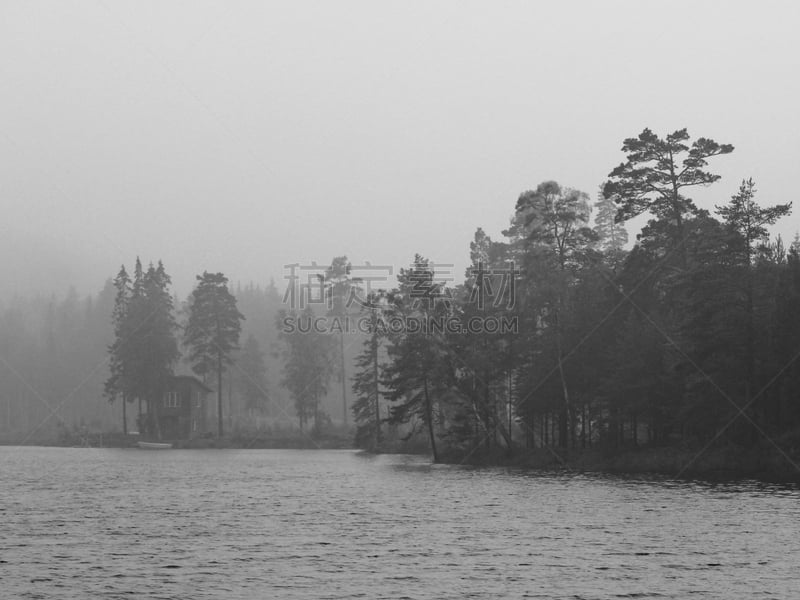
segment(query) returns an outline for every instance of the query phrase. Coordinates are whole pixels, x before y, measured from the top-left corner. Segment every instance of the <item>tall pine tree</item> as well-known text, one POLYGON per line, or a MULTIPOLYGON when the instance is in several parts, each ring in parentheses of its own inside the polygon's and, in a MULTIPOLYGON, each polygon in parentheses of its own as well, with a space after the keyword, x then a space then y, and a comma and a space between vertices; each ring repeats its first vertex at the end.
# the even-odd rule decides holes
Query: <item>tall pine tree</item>
POLYGON ((380 304, 381 296, 371 293, 362 309, 362 317, 368 318, 369 328, 368 337, 364 340, 362 352, 357 356, 355 365, 357 370, 352 379, 355 396, 352 410, 357 427, 356 436, 357 445, 375 450, 380 449, 381 441, 380 381, 382 370, 380 362, 380 350, 386 334, 381 326, 381 311, 380 304))
POLYGON ((111 403, 117 398, 121 398, 123 426, 123 433, 128 435, 126 403, 133 399, 127 396, 130 385, 126 375, 126 363, 124 359, 125 329, 127 316, 131 293, 131 281, 123 264, 113 282, 116 291, 112 316, 112 323, 114 335, 114 342, 108 347, 109 359, 109 370, 110 374, 104 385, 104 393, 111 403))
POLYGON ((231 355, 238 347, 241 330, 241 322, 244 318, 237 308, 236 299, 227 288, 228 279, 221 273, 204 273, 196 278, 198 282, 191 296, 189 310, 189 317, 184 336, 184 344, 189 347, 189 360, 195 373, 204 377, 212 373, 216 374, 217 392, 218 437, 223 438, 222 378, 226 367, 232 363, 231 355))

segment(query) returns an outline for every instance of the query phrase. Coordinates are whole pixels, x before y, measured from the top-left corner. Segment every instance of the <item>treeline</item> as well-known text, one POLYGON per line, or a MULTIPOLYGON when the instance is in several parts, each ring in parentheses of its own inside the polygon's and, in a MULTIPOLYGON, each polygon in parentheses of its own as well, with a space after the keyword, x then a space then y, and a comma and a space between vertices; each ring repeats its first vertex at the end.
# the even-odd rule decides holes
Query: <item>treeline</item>
POLYGON ((448 289, 432 263, 418 254, 411 268, 400 271, 396 288, 372 294, 360 314, 373 324, 356 365, 354 414, 362 447, 385 447, 387 433, 424 434, 435 460, 443 447, 473 454, 483 449, 545 446, 566 449, 600 445, 606 448, 691 440, 699 443, 774 444, 797 447, 800 433, 800 240, 786 247, 781 239, 770 240, 767 227, 790 213, 791 203, 760 207, 752 180, 745 180, 728 203, 711 212, 698 208, 688 195, 693 187, 713 185, 720 177, 708 171, 708 161, 732 152, 734 147, 703 138, 691 142, 685 129, 662 138, 647 130, 623 143, 626 160, 612 171, 594 203, 586 194, 549 181, 521 194, 504 241, 492 240, 479 228, 470 247, 471 264, 463 285, 448 289), (628 252, 624 222, 645 212, 652 216, 628 252))
POLYGON ((373 449, 408 449, 403 440, 424 444, 438 461, 443 451, 467 454, 539 447, 554 449, 617 448, 647 444, 699 443, 766 444, 790 453, 800 447, 800 237, 789 244, 769 236, 768 227, 791 213, 791 203, 760 206, 754 181, 745 179, 727 203, 709 211, 698 208, 689 196, 693 189, 719 182, 708 166, 734 149, 703 137, 692 141, 685 129, 660 138, 648 130, 623 142, 624 162, 612 170, 595 198, 549 180, 519 195, 504 239, 495 241, 478 228, 469 249, 471 262, 462 285, 448 285, 451 274, 420 254, 397 274, 395 286, 381 282, 340 255, 303 289, 249 286, 233 290, 242 330, 234 344, 193 340, 189 328, 194 298, 173 298, 164 266, 137 267, 131 282, 122 272, 96 296, 13 301, 0 315, 0 437, 34 439, 64 427, 120 428, 124 397, 133 402, 155 396, 165 373, 195 372, 216 389, 224 410, 226 431, 294 423, 315 435, 352 414, 357 445, 373 449), (122 355, 115 355, 114 340, 138 338, 124 328, 149 331, 152 340, 169 330, 163 370, 141 363, 139 376, 119 371, 122 355), (165 305, 158 325, 145 307, 138 324, 120 319, 120 295, 131 300, 137 277, 165 305), (650 216, 630 250, 625 222, 644 213, 650 216), (213 347, 227 344, 226 357, 213 356, 213 347), (222 363, 227 376, 217 385, 222 363))
POLYGON ((114 299, 113 287, 110 280, 99 294, 81 298, 73 288, 62 298, 51 297, 15 298, 0 312, 0 439, 11 442, 52 440, 59 428, 78 426, 101 430, 110 426, 115 413, 102 394, 104 380, 107 376, 106 359, 107 345, 110 341, 110 317, 114 299))
MULTIPOLYGON (((62 297, 13 298, 0 311, 0 442, 53 442, 63 435, 82 431, 106 432, 136 429, 140 397, 146 404, 148 395, 142 387, 156 383, 151 375, 159 370, 144 369, 144 377, 136 378, 139 389, 128 394, 129 402, 122 404, 121 393, 113 394, 107 385, 116 361, 109 351, 115 340, 115 303, 121 281, 109 279, 98 294, 82 297, 73 289, 62 297), (123 407, 132 413, 124 424, 123 407)), ((280 366, 275 359, 278 337, 273 324, 281 303, 281 296, 274 283, 264 287, 253 284, 231 288, 243 317, 237 350, 232 350, 222 391, 226 428, 233 431, 280 426, 292 428, 293 411, 289 400, 280 384, 280 366)), ((161 297, 169 300, 167 328, 151 319, 139 332, 157 334, 171 329, 176 352, 168 352, 171 371, 177 374, 192 374, 189 348, 183 343, 184 331, 188 323, 190 298, 181 299, 169 294, 169 278, 163 266, 152 265, 139 274, 165 292, 161 297)), ((212 368, 205 379, 216 390, 216 376, 212 368)), ((139 307, 146 311, 144 317, 151 315, 147 307, 139 307)))

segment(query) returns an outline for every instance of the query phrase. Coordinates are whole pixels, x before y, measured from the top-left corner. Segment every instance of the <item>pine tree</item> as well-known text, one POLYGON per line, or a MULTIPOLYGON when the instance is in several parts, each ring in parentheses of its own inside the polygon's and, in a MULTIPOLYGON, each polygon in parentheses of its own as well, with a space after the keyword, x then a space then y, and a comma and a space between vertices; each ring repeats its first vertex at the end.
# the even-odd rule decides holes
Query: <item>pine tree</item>
POLYGON ((160 260, 157 267, 151 265, 145 273, 137 256, 129 296, 124 276, 119 278, 118 301, 113 317, 115 324, 115 343, 111 348, 112 370, 108 391, 120 393, 127 402, 135 398, 145 401, 147 408, 147 420, 139 422, 139 431, 161 438, 159 418, 159 400, 173 373, 173 367, 179 355, 175 333, 177 327, 174 315, 173 301, 169 291, 170 280, 160 260), (124 303, 122 297, 128 297, 124 303))
POLYGON ((455 313, 461 325, 474 324, 463 332, 449 335, 446 339, 447 346, 458 359, 457 383, 462 401, 455 404, 448 433, 450 440, 462 444, 471 439, 473 448, 484 442, 487 449, 497 444, 497 433, 503 437, 507 450, 511 450, 510 425, 512 417, 510 378, 516 365, 514 359, 514 331, 501 332, 491 329, 491 324, 510 323, 515 314, 514 303, 516 270, 510 261, 507 244, 495 242, 479 227, 470 245, 471 264, 467 270, 465 284, 456 291, 455 313))
POLYGON ((356 372, 352 378, 355 399, 352 406, 353 415, 357 426, 356 439, 357 445, 375 450, 379 449, 381 444, 381 437, 380 384, 382 369, 379 358, 381 346, 385 336, 380 324, 380 296, 371 293, 362 309, 362 316, 369 317, 369 333, 363 344, 363 350, 357 357, 355 362, 356 372))
POLYGON ((620 267, 625 254, 624 248, 628 241, 628 232, 624 225, 616 221, 619 198, 614 196, 606 198, 601 191, 594 205, 596 211, 594 231, 597 236, 599 249, 603 252, 605 261, 614 272, 620 267))
POLYGON ((554 371, 559 376, 561 403, 559 411, 559 443, 565 449, 574 431, 574 408, 570 393, 570 383, 565 364, 567 352, 565 341, 570 325, 571 293, 582 272, 596 259, 592 246, 597 236, 588 226, 590 213, 587 194, 563 187, 553 181, 540 183, 536 190, 523 193, 518 200, 514 219, 518 222, 519 237, 516 242, 523 261, 529 316, 534 320, 530 323, 531 345, 541 352, 554 358, 554 371))
POLYGON ((237 308, 236 299, 227 288, 228 279, 221 273, 205 273, 196 277, 198 283, 191 296, 188 321, 184 335, 184 344, 190 348, 189 360, 195 373, 204 377, 212 373, 216 374, 217 394, 218 437, 223 438, 222 379, 226 366, 232 364, 231 354, 238 349, 239 338, 241 331, 241 322, 244 318, 237 308))
POLYGON ((754 392, 756 373, 756 335, 755 312, 755 288, 753 279, 753 265, 756 252, 763 251, 768 247, 769 237, 767 226, 772 225, 779 219, 791 213, 792 202, 763 208, 755 202, 755 183, 752 178, 742 181, 738 193, 732 196, 730 202, 726 206, 716 207, 716 211, 724 220, 729 229, 738 236, 739 243, 734 245, 738 259, 738 266, 744 270, 744 277, 737 279, 744 284, 746 323, 746 329, 744 342, 746 382, 745 387, 745 404, 749 406, 751 396, 754 392))
POLYGON ((280 337, 284 344, 283 356, 284 360, 282 384, 289 392, 294 402, 301 430, 313 419, 313 433, 317 436, 321 431, 323 416, 320 407, 320 401, 327 392, 332 371, 331 367, 332 339, 327 333, 320 331, 314 324, 320 322, 309 304, 302 313, 281 311, 276 318, 276 325, 280 331, 280 337))
POLYGON ((109 370, 110 374, 104 385, 104 393, 110 402, 121 396, 123 425, 123 433, 128 434, 126 404, 133 399, 127 396, 129 385, 125 371, 124 348, 125 340, 124 335, 131 292, 131 281, 123 264, 113 283, 116 292, 112 317, 112 323, 114 335, 114 342, 108 347, 109 359, 109 370))
POLYGON ((661 139, 646 127, 638 137, 625 139, 622 148, 628 159, 613 170, 603 188, 604 195, 615 200, 619 207, 617 220, 623 222, 645 212, 651 212, 657 219, 672 223, 675 227, 676 237, 675 242, 684 238, 684 222, 687 216, 698 215, 698 210, 691 198, 684 195, 684 189, 697 186, 706 186, 719 180, 720 176, 704 170, 710 157, 731 153, 735 149, 729 144, 719 144, 713 140, 705 138, 697 138, 691 146, 687 145, 690 136, 685 128, 674 132, 661 139))
POLYGON ((756 190, 754 180, 750 179, 742 180, 738 193, 732 196, 730 202, 724 206, 717 206, 716 211, 725 221, 729 228, 741 236, 741 255, 743 264, 752 264, 759 247, 765 247, 770 238, 767 227, 776 223, 778 219, 791 214, 792 203, 780 204, 771 207, 761 208, 754 199, 756 190))
POLYGON ((338 367, 336 375, 341 386, 343 423, 347 427, 348 417, 347 388, 346 363, 344 337, 348 322, 348 304, 355 286, 354 282, 350 279, 351 265, 348 261, 346 256, 334 257, 330 266, 325 273, 326 296, 328 304, 328 316, 332 321, 332 330, 336 330, 338 341, 338 367))
POLYGON ((430 261, 417 254, 410 269, 401 269, 398 278, 398 290, 392 297, 392 318, 404 320, 406 326, 401 332, 390 332, 390 343, 387 349, 390 361, 385 370, 384 384, 387 389, 386 396, 390 403, 389 423, 399 424, 417 420, 427 429, 433 460, 438 463, 439 457, 436 441, 437 422, 441 421, 438 409, 444 395, 455 387, 454 370, 448 359, 448 352, 443 336, 435 331, 435 323, 447 317, 452 307, 444 294, 442 286, 435 281, 434 272, 430 261))

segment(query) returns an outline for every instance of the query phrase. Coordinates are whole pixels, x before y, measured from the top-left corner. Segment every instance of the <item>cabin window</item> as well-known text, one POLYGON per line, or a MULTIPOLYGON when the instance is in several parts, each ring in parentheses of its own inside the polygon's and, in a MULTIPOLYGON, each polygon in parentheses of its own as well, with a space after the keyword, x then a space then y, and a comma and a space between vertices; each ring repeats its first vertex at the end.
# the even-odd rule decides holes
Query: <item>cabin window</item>
POLYGON ((164 406, 168 408, 176 408, 180 406, 180 400, 178 392, 166 392, 164 399, 164 406))

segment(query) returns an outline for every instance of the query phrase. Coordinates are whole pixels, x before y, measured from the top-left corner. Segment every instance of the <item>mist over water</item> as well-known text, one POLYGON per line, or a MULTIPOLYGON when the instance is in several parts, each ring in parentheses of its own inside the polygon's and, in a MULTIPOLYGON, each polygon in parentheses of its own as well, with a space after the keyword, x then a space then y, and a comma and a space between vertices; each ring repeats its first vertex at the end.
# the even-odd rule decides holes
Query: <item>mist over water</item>
POLYGON ((800 490, 752 483, 711 484, 562 474, 529 474, 506 470, 430 465, 424 458, 399 455, 370 457, 347 451, 156 451, 2 447, 0 451, 0 574, 5 598, 470 598, 502 597, 557 598, 789 598, 796 592, 800 542, 800 490))
POLYGON ((796 197, 800 121, 800 3, 635 2, 434 2, 44 2, 0 2, 0 368, 0 599, 533 598, 564 600, 619 598, 792 598, 800 596, 800 488, 741 481, 726 484, 438 464, 464 456, 481 464, 578 465, 797 480, 800 469, 800 230, 796 197), (174 448, 160 453, 133 449, 139 441, 174 448), (256 450, 311 447, 375 451, 256 450))

